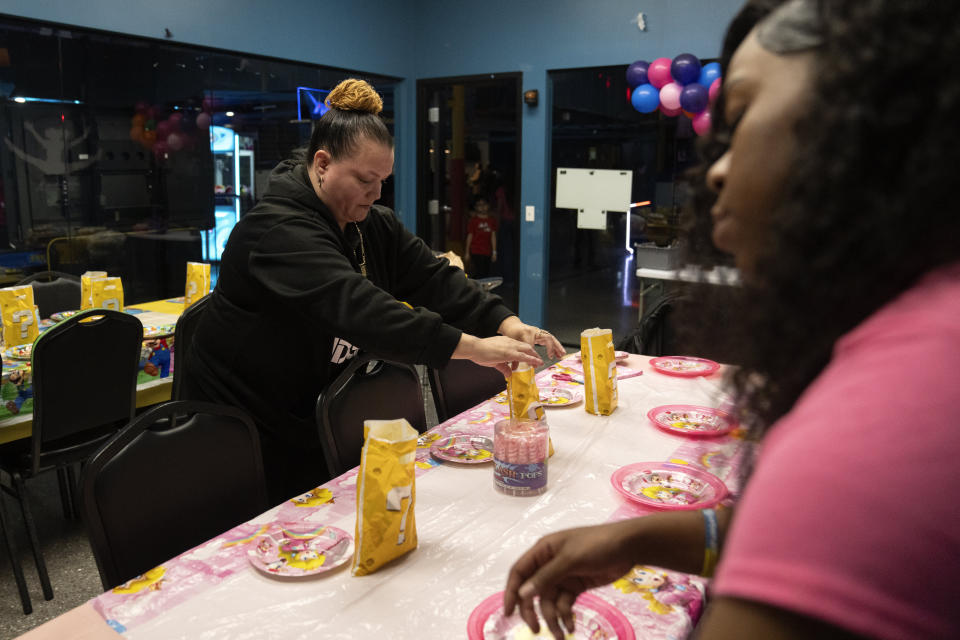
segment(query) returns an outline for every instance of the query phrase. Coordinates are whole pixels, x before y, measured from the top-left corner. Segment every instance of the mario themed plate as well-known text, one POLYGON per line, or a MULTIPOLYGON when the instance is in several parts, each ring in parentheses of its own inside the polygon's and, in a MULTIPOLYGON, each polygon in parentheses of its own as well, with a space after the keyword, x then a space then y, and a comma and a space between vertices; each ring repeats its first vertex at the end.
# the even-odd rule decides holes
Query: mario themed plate
POLYGON ((539 389, 539 401, 544 408, 563 407, 574 405, 582 401, 583 397, 582 393, 574 389, 570 389, 554 386, 549 387, 544 387, 539 389))
POLYGON ((4 357, 13 360, 30 360, 32 355, 32 351, 33 343, 21 345, 7 348, 3 353, 4 357))
POLYGON ((686 356, 666 356, 651 359, 650 364, 657 371, 664 374, 673 376, 686 377, 704 376, 709 375, 717 371, 720 367, 719 363, 711 360, 686 356))
POLYGON ((491 438, 475 435, 462 434, 442 438, 434 442, 431 446, 431 452, 434 457, 446 461, 464 464, 481 464, 493 461, 493 442, 491 438))
POLYGON ((55 312, 50 315, 50 319, 55 322, 59 322, 67 319, 81 312, 78 310, 66 310, 68 311, 55 312))
POLYGON ((143 331, 143 338, 152 338, 165 337, 173 335, 175 330, 175 324, 164 324, 166 325, 150 326, 144 326, 143 331))
POLYGON ((737 426, 735 419, 729 414, 723 411, 709 407, 693 405, 665 405, 651 409, 647 415, 654 425, 667 432, 692 437, 711 437, 727 434, 737 426))
POLYGON ((314 528, 306 523, 275 524, 252 542, 248 551, 248 560, 258 570, 268 575, 282 577, 301 577, 321 574, 342 565, 352 557, 354 550, 354 542, 352 536, 338 528, 330 526, 321 526, 314 528))
POLYGON ((688 466, 659 462, 643 462, 627 465, 615 471, 611 478, 612 485, 619 493, 629 500, 642 505, 654 508, 668 510, 703 509, 714 506, 727 495, 727 490, 722 481, 714 475, 688 466))
MULTIPOLYGON (((488 597, 475 608, 468 620, 468 640, 513 640, 554 639, 544 621, 540 620, 540 632, 535 634, 516 612, 510 616, 505 616, 503 610, 503 591, 488 597)), ((566 639, 613 640, 635 640, 635 634, 631 625, 622 613, 602 599, 589 593, 582 593, 573 604, 574 630, 566 635, 566 639)))

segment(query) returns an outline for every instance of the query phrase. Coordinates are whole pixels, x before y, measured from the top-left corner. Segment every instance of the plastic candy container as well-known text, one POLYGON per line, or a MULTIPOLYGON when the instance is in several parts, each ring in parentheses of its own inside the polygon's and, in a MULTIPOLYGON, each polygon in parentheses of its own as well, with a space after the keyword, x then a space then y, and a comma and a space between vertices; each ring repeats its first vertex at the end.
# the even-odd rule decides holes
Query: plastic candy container
POLYGON ((542 494, 547 488, 547 468, 549 429, 546 423, 542 421, 518 419, 507 419, 496 422, 494 433, 494 487, 505 494, 517 496, 529 496, 542 494))

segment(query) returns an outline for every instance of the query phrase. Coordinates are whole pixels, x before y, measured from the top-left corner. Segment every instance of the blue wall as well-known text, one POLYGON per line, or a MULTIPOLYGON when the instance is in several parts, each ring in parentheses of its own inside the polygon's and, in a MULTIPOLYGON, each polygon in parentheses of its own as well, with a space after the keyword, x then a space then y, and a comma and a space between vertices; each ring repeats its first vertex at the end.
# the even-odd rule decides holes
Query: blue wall
POLYGON ((686 51, 702 58, 718 56, 725 27, 744 0, 506 0, 488 0, 470 3, 445 0, 418 0, 414 77, 422 78, 523 71, 523 90, 538 89, 541 97, 539 107, 523 107, 521 213, 528 205, 535 208, 535 222, 521 221, 520 315, 526 322, 542 325, 545 319, 549 248, 547 244, 550 201, 550 133, 551 129, 548 70, 629 63, 635 60, 671 57, 686 51), (647 31, 637 29, 636 16, 644 11, 647 31))
POLYGON ((167 27, 176 41, 403 77, 395 95, 397 111, 396 196, 398 214, 408 227, 415 227, 416 187, 416 79, 516 71, 523 71, 523 88, 540 90, 540 106, 523 109, 521 206, 535 206, 535 222, 521 222, 521 261, 520 316, 528 323, 543 324, 548 276, 547 228, 550 199, 550 110, 548 70, 618 64, 687 52, 703 57, 716 57, 726 24, 743 2, 739 0, 491 0, 480 2, 437 0, 323 2, 318 0, 289 0, 281 3, 262 0, 84 0, 78 3, 61 0, 5 0, 0 11, 14 15, 162 39, 167 27), (635 17, 642 10, 646 17, 647 31, 639 31, 635 17))

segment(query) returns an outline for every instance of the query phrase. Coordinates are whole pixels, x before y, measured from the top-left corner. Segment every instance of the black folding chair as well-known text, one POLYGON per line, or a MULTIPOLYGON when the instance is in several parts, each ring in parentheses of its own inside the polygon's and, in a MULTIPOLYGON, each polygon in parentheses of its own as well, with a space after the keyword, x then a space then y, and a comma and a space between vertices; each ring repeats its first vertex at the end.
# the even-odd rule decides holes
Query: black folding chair
POLYGON ((363 424, 365 420, 405 418, 418 432, 426 431, 426 420, 420 378, 413 366, 379 359, 369 354, 361 353, 351 360, 348 366, 319 396, 316 409, 316 417, 328 469, 332 475, 336 476, 359 464, 364 437, 363 424))
POLYGON ((449 360, 447 365, 438 369, 428 368, 431 390, 439 421, 444 422, 450 418, 492 397, 506 389, 506 381, 502 373, 494 368, 479 365, 469 360, 449 360))
POLYGON ((76 310, 81 308, 81 285, 80 278, 74 275, 56 271, 42 271, 22 279, 16 284, 21 285, 29 284, 33 287, 35 303, 42 318, 48 318, 51 314, 63 311, 76 310))
POLYGON ((157 406, 133 420, 98 451, 83 470, 81 487, 84 521, 105 590, 145 572, 167 560, 269 509, 258 433, 251 419, 240 409, 205 402, 173 401, 157 406))
POLYGON ((174 356, 174 370, 171 395, 173 400, 182 400, 182 391, 186 374, 186 362, 192 350, 192 345, 195 332, 204 311, 210 300, 210 294, 208 294, 187 308, 178 319, 176 325, 173 344, 174 356))
POLYGON ((24 481, 48 470, 57 470, 65 514, 73 517, 72 496, 75 485, 71 464, 84 461, 108 438, 134 416, 136 381, 142 338, 142 324, 135 316, 115 311, 99 309, 82 312, 56 325, 40 336, 32 349, 34 409, 30 442, 12 442, 0 448, 0 468, 10 476, 10 485, 2 485, 2 489, 18 500, 37 567, 44 596, 48 601, 53 594, 29 503, 24 481))

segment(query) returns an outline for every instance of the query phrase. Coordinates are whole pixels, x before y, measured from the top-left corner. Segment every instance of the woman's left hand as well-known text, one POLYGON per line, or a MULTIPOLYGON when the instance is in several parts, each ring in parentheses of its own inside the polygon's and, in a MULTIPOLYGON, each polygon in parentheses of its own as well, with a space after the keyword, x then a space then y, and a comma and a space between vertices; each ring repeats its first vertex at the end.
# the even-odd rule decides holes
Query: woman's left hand
POLYGON ((555 359, 560 359, 567 353, 556 338, 548 332, 535 326, 523 323, 517 316, 510 316, 503 321, 498 330, 499 334, 533 345, 541 345, 546 347, 548 357, 555 359))

